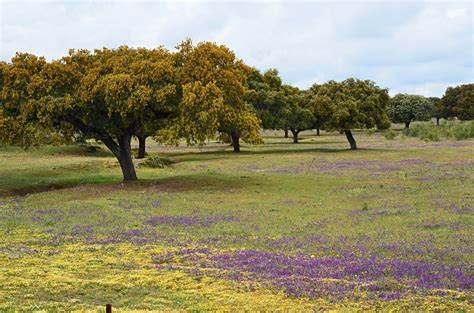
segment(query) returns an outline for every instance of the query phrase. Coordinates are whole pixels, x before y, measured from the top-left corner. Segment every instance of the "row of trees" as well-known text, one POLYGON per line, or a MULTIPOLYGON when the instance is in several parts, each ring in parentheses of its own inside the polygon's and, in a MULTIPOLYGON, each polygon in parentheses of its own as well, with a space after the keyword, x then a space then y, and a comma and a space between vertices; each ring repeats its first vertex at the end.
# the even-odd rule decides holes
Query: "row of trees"
POLYGON ((388 113, 393 123, 404 123, 406 128, 409 128, 411 122, 416 121, 427 121, 435 117, 438 125, 441 118, 449 119, 452 118, 457 118, 461 120, 470 120, 474 119, 474 84, 466 84, 455 87, 448 87, 444 95, 441 99, 436 97, 424 97, 420 95, 397 94, 391 99, 388 111, 388 113))
POLYGON ((373 82, 368 80, 360 80, 351 78, 341 82, 331 81, 320 85, 316 84, 307 90, 300 90, 293 86, 283 84, 276 70, 272 69, 261 74, 255 69, 249 79, 249 89, 247 101, 252 104, 265 129, 283 129, 292 133, 294 143, 298 143, 298 136, 301 131, 312 129, 316 129, 318 136, 320 129, 331 130, 338 130, 344 132, 350 144, 351 149, 358 149, 351 130, 357 128, 369 128, 376 127, 380 129, 388 128, 390 124, 386 111, 389 101, 388 90, 380 88, 373 82))
POLYGON ((0 142, 28 146, 52 141, 67 142, 91 139, 100 140, 118 159, 125 181, 138 179, 132 162, 131 139, 135 136, 139 141, 138 157, 144 157, 146 138, 151 136, 163 143, 176 144, 184 138, 188 144, 201 144, 218 136, 221 140, 231 143, 235 152, 240 151, 240 140, 250 143, 261 143, 260 129, 282 129, 293 134, 293 141, 297 144, 299 132, 309 129, 337 130, 345 133, 352 149, 358 149, 351 130, 357 128, 389 128, 390 122, 387 113, 391 107, 387 89, 380 88, 372 81, 351 78, 341 82, 331 81, 303 90, 283 83, 276 70, 269 70, 263 73, 248 66, 226 47, 207 42, 195 45, 189 40, 185 40, 173 52, 161 47, 153 49, 121 47, 117 49, 83 50, 70 50, 68 56, 48 62, 44 58, 20 52, 8 63, 0 63, 0 142))

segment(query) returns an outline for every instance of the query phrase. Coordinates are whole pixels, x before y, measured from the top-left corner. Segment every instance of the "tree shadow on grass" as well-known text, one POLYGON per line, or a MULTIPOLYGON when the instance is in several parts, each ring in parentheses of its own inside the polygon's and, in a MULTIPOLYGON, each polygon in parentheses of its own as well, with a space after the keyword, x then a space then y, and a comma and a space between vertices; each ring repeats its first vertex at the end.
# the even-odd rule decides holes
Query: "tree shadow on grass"
POLYGON ((334 154, 346 153, 369 152, 387 152, 393 150, 377 148, 360 148, 354 151, 347 148, 324 148, 320 147, 304 148, 295 148, 293 149, 289 148, 277 149, 279 148, 272 149, 250 150, 245 150, 246 146, 242 146, 242 150, 238 153, 234 153, 231 148, 212 151, 177 153, 172 153, 166 154, 166 156, 178 158, 180 162, 193 161, 207 161, 228 158, 237 158, 240 156, 264 155, 293 154, 325 153, 334 154))
MULTIPOLYGON (((260 179, 257 175, 248 176, 228 175, 212 173, 197 173, 160 178, 156 179, 146 178, 130 182, 124 182, 117 178, 117 175, 111 175, 100 180, 88 179, 88 181, 72 181, 66 177, 64 180, 58 179, 54 182, 46 182, 43 184, 34 184, 8 189, 4 188, 0 188, 0 198, 21 197, 32 194, 62 190, 67 190, 71 192, 77 191, 82 200, 85 194, 88 197, 99 197, 109 193, 125 191, 130 192, 145 192, 149 193, 170 192, 181 192, 205 190, 225 190, 240 189, 247 185, 254 183, 259 183, 260 179)), ((0 202, 0 203, 12 201, 16 199, 7 199, 0 202)))

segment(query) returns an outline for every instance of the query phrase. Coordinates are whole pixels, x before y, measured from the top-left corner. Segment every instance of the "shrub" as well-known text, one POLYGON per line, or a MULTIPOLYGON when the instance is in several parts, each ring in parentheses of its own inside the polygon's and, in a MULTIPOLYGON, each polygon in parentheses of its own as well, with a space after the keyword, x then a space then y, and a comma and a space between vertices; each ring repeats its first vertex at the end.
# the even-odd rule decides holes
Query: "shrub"
POLYGON ((393 130, 390 130, 384 133, 384 137, 388 140, 393 140, 396 136, 397 138, 398 133, 393 130))
POLYGON ((410 137, 417 137, 423 140, 428 141, 438 141, 443 138, 450 139, 463 140, 471 138, 474 138, 474 122, 472 121, 465 122, 455 121, 444 121, 438 126, 431 124, 415 124, 412 128, 403 130, 403 134, 410 137))
POLYGON ((158 157, 159 156, 154 156, 148 158, 144 161, 140 163, 140 166, 154 168, 164 168, 169 166, 174 163, 171 160, 158 157))

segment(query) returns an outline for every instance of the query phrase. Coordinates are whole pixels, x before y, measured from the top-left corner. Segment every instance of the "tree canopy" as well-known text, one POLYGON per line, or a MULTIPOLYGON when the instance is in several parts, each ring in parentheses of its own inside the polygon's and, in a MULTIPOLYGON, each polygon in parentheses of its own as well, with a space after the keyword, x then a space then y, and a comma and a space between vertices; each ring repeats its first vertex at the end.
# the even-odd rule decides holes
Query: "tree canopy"
POLYGON ((249 143, 261 143, 260 132, 261 124, 253 109, 245 100, 247 89, 247 79, 251 72, 250 68, 237 58, 233 52, 224 46, 208 42, 204 42, 194 46, 189 39, 178 46, 177 61, 179 92, 182 98, 178 105, 178 113, 169 130, 158 138, 167 141, 176 141, 180 138, 185 138, 189 144, 202 143, 207 139, 214 138, 216 132, 221 132, 221 138, 231 140, 235 153, 240 151, 240 139, 249 143))
POLYGON ((249 103, 253 106, 258 116, 262 122, 262 127, 265 129, 278 129, 282 128, 283 109, 284 109, 286 100, 285 93, 282 87, 282 81, 277 70, 275 69, 269 69, 262 74, 257 69, 253 69, 248 79, 248 92, 246 98, 249 103))
POLYGON ((438 110, 440 111, 443 118, 449 118, 456 117, 462 120, 470 120, 474 119, 474 84, 465 84, 460 86, 452 87, 448 87, 446 91, 438 105, 438 110))
POLYGON ((431 119, 436 113, 436 108, 431 100, 420 95, 396 94, 390 101, 390 105, 388 110, 391 120, 396 123, 405 123, 405 127, 409 128, 410 123, 414 121, 427 121, 431 119))

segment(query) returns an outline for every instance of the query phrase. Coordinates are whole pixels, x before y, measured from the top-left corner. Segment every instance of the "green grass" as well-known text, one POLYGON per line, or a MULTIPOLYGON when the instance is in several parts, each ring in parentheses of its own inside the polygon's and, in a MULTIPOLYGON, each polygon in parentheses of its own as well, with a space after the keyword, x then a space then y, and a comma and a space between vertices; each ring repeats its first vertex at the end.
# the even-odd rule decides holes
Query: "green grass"
POLYGON ((361 295, 338 300, 322 297, 290 296, 281 289, 256 282, 250 287, 212 272, 201 275, 192 271, 207 258, 195 262, 177 257, 168 260, 174 268, 158 269, 155 256, 185 249, 208 248, 214 253, 253 250, 296 256, 300 254, 316 257, 338 256, 351 251, 360 258, 374 257, 409 261, 418 260, 449 266, 465 266, 472 264, 473 188, 474 140, 427 142, 404 136, 387 139, 379 132, 354 132, 361 150, 351 151, 343 135, 323 133, 319 138, 312 132, 303 132, 300 144, 293 144, 278 132, 264 132, 265 145, 243 146, 241 154, 234 154, 229 146, 213 142, 204 147, 161 147, 149 141, 148 152, 150 157, 169 161, 162 167, 138 166, 139 182, 123 184, 117 161, 103 149, 96 151, 86 147, 44 147, 27 150, 9 147, 0 147, 0 310, 100 310, 108 301, 121 310, 217 309, 222 308, 270 309, 409 310, 471 310, 471 291, 445 290, 445 295, 412 293, 395 300, 385 300, 361 295), (150 223, 155 217, 189 217, 192 222, 150 223), (140 231, 145 243, 137 242, 135 237, 126 234, 131 230, 140 231))

